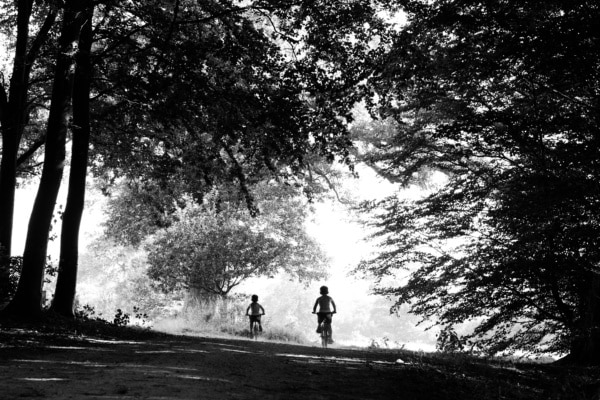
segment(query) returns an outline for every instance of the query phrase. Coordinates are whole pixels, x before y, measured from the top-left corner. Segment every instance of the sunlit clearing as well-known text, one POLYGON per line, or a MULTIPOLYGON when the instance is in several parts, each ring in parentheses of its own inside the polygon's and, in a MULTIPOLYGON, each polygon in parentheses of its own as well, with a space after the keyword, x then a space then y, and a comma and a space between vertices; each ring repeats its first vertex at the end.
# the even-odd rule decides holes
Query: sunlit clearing
POLYGON ((235 345, 222 343, 214 342, 202 342, 205 344, 217 345, 218 346, 229 347, 244 348, 241 346, 235 345))
POLYGON ((379 360, 374 360, 370 358, 354 358, 344 357, 322 356, 314 356, 298 354, 289 354, 281 353, 276 356, 300 359, 304 359, 310 362, 335 362, 357 364, 366 363, 373 364, 388 365, 392 365, 405 364, 405 362, 399 359, 395 362, 379 360))
POLYGON ((121 344, 132 345, 145 344, 144 342, 132 341, 128 341, 110 340, 94 339, 90 338, 86 340, 91 343, 110 344, 121 344))
POLYGON ((208 381, 215 381, 219 382, 232 383, 232 381, 224 379, 216 378, 211 378, 203 376, 182 375, 181 375, 177 375, 178 378, 195 380, 208 381))
POLYGON ((89 361, 80 362, 76 361, 70 361, 58 362, 54 360, 37 360, 17 359, 13 359, 12 362, 31 363, 63 364, 78 365, 97 368, 104 367, 108 366, 105 364, 94 363, 89 361))
POLYGON ((176 353, 176 351, 170 350, 153 350, 151 351, 135 351, 136 354, 169 354, 176 353))
POLYGON ((222 351, 232 352, 239 353, 252 354, 256 354, 253 352, 241 350, 231 349, 224 348, 226 349, 222 349, 222 351))
POLYGON ((19 380, 30 381, 68 381, 68 379, 60 378, 18 378, 19 380))

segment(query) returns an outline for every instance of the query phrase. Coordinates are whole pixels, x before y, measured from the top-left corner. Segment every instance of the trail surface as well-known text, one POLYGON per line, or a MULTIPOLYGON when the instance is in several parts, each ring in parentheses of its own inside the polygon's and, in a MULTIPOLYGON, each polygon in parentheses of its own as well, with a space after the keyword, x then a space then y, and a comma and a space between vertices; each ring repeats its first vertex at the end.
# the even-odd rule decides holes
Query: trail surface
POLYGON ((63 399, 329 399, 529 399, 544 398, 545 383, 536 378, 536 372, 489 365, 437 364, 420 360, 418 353, 411 356, 390 351, 331 349, 246 340, 234 340, 177 336, 140 340, 124 340, 58 336, 28 335, 7 335, 0 337, 0 399, 40 398, 63 399))

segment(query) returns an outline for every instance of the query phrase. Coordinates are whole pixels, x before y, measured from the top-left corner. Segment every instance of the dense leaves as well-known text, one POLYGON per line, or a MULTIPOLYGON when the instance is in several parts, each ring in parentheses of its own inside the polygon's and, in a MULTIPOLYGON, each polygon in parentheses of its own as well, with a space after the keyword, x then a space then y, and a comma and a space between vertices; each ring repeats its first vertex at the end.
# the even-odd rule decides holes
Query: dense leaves
POLYGON ((598 288, 600 255, 598 248, 600 194, 595 177, 599 176, 598 115, 600 37, 594 27, 600 12, 597 3, 556 1, 535 5, 529 2, 472 3, 457 1, 436 1, 429 4, 408 1, 409 22, 398 35, 373 82, 378 88, 381 110, 396 121, 396 131, 385 131, 369 159, 387 174, 407 184, 426 171, 443 171, 448 179, 422 199, 412 202, 391 198, 381 203, 379 229, 385 251, 378 257, 363 263, 362 268, 381 278, 378 292, 395 297, 398 304, 411 303, 412 311, 450 326, 475 321, 477 328, 465 336, 490 353, 512 350, 571 352, 574 356, 594 362, 599 360, 598 288), (398 267, 409 270, 405 281, 397 280, 398 267))
POLYGON ((348 162, 349 140, 345 125, 353 105, 361 93, 357 85, 369 72, 369 53, 376 51, 367 44, 378 34, 365 27, 381 24, 371 7, 358 2, 307 2, 299 4, 263 1, 249 2, 243 6, 227 2, 207 2, 200 4, 184 1, 171 8, 123 5, 123 14, 112 14, 98 29, 98 70, 108 79, 98 82, 98 96, 95 108, 97 134, 94 139, 95 169, 99 174, 110 170, 110 177, 123 174, 136 178, 142 175, 163 182, 177 178, 198 201, 215 183, 235 180, 243 191, 266 171, 288 179, 305 171, 310 154, 319 154, 330 162, 337 157, 348 162))
POLYGON ((291 197, 289 191, 263 184, 258 190, 262 212, 259 217, 252 217, 246 207, 229 194, 215 191, 205 201, 201 208, 190 204, 177 215, 178 219, 172 226, 159 232, 147 242, 149 274, 162 290, 169 292, 184 289, 192 289, 203 294, 225 296, 235 287, 248 278, 258 276, 271 277, 279 272, 285 272, 305 282, 323 276, 326 259, 318 244, 304 230, 306 212, 302 204, 302 199, 291 197))

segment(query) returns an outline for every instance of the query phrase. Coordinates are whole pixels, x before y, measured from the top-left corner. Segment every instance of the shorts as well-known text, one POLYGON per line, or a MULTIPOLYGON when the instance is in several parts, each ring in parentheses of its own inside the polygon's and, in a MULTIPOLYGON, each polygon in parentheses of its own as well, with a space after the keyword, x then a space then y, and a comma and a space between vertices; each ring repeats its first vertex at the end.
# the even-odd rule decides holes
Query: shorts
POLYGON ((261 315, 249 315, 250 323, 255 322, 261 323, 261 315))
POLYGON ((333 313, 331 312, 319 312, 318 314, 317 312, 318 324, 320 324, 326 319, 329 321, 327 322, 331 324, 332 322, 333 313))

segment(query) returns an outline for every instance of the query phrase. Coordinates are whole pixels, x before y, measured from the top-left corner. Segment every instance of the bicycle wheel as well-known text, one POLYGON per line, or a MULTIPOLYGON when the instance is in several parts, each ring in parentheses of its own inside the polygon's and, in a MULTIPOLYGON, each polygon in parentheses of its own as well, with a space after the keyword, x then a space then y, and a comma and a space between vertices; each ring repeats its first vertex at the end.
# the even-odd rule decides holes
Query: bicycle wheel
POLYGON ((331 325, 326 323, 323 323, 322 327, 321 338, 322 348, 326 348, 328 347, 330 335, 331 325))
POLYGON ((253 336, 254 340, 256 340, 258 339, 259 331, 259 327, 257 322, 255 322, 253 328, 253 336))

